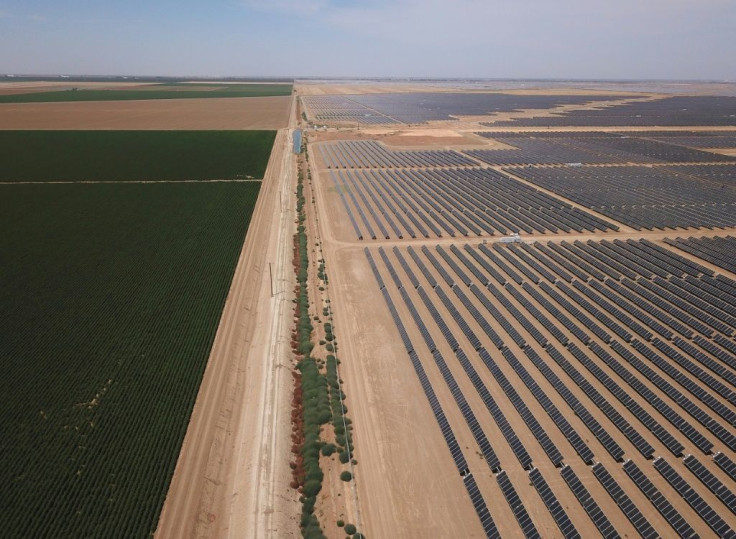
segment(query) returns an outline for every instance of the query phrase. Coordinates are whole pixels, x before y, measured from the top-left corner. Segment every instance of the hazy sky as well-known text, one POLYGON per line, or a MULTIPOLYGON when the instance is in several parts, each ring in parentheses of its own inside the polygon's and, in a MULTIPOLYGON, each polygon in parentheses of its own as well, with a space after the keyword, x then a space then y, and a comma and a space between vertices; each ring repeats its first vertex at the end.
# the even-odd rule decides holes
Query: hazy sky
POLYGON ((194 76, 362 76, 534 78, 647 78, 736 80, 736 0, 213 0, 0 0, 0 73, 171 75, 194 76))

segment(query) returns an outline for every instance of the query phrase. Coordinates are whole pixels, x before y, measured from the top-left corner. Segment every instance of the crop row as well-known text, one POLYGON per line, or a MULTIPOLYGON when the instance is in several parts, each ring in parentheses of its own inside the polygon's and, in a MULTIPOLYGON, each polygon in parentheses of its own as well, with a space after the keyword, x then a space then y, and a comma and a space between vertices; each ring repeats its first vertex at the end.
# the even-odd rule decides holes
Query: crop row
POLYGON ((10 185, 0 187, 0 219, 4 232, 0 237, 4 261, 0 266, 0 354, 4 359, 4 374, 0 383, 1 435, 0 496, 4 503, 0 523, 7 537, 145 536, 153 532, 179 452, 259 188, 258 184, 10 185))

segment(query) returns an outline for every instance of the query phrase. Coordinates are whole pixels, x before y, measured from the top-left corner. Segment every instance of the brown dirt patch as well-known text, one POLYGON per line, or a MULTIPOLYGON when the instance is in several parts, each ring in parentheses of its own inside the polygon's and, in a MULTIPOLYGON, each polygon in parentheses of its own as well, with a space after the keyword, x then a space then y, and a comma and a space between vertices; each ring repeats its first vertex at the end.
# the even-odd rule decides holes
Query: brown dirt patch
POLYGON ((279 129, 287 126, 291 100, 290 96, 273 97, 225 98, 165 100, 42 103, 17 103, 0 104, 0 129, 109 129, 113 130, 140 129, 279 129))
POLYGON ((469 146, 481 145, 483 146, 487 145, 488 140, 471 133, 462 133, 457 131, 446 129, 424 129, 404 131, 381 138, 380 140, 387 145, 402 148, 426 147, 437 148, 443 148, 451 146, 461 146, 465 148, 469 146))
POLYGON ((717 148, 719 149, 702 149, 704 150, 712 153, 730 156, 736 156, 736 148, 731 148, 723 149, 717 148))
POLYGON ((134 83, 116 82, 74 82, 40 81, 25 81, 23 82, 0 82, 0 95, 61 91, 69 90, 73 88, 82 89, 107 90, 136 90, 147 89, 151 87, 155 87, 159 83, 144 83, 138 82, 134 83))

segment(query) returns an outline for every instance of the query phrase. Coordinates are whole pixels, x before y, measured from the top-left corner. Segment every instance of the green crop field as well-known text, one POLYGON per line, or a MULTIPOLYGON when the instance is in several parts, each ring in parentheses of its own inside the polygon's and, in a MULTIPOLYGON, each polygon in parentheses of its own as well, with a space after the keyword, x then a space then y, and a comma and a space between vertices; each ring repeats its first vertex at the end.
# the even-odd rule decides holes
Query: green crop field
POLYGON ((0 186, 0 352, 4 372, 0 378, 0 532, 3 537, 145 537, 154 531, 176 461, 258 192, 260 183, 30 184, 0 186))
POLYGON ((86 89, 39 92, 20 94, 0 95, 0 103, 60 102, 95 101, 117 101, 163 99, 237 98, 248 97, 289 96, 292 92, 292 84, 249 84, 225 85, 213 83, 217 88, 209 90, 198 88, 202 85, 179 83, 174 88, 172 84, 166 84, 159 86, 150 86, 145 89, 115 90, 90 90, 86 89))
POLYGON ((263 177, 275 138, 276 131, 0 131, 0 181, 91 181, 166 180, 237 179, 263 177))

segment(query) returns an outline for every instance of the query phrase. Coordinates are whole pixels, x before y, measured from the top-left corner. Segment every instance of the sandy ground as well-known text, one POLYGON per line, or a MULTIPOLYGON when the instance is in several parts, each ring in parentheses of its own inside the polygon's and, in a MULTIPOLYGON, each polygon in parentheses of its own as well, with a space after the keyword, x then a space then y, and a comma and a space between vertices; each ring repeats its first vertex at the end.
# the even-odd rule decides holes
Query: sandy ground
POLYGON ((290 432, 291 353, 289 347, 292 314, 291 303, 294 277, 290 262, 294 217, 295 162, 291 149, 290 129, 281 129, 278 134, 257 204, 235 274, 156 534, 160 538, 199 537, 297 537, 300 508, 295 491, 289 487, 290 432), (271 293, 271 274, 273 278, 273 297, 271 293))
POLYGON ((55 130, 94 129, 126 130, 134 129, 281 129, 288 125, 292 97, 287 96, 273 97, 221 98, 126 101, 70 102, 56 103, 0 103, 0 129, 51 129, 55 130))
POLYGON ((130 82, 132 83, 119 82, 74 82, 52 81, 0 81, 0 95, 14 93, 25 93, 69 90, 73 88, 93 89, 97 90, 110 89, 122 90, 129 89, 141 89, 145 87, 158 85, 160 83, 130 82))
POLYGON ((736 82, 712 82, 692 81, 610 82, 592 81, 582 82, 510 80, 485 81, 443 80, 428 82, 368 81, 316 81, 297 81, 299 93, 303 95, 314 95, 372 93, 386 93, 414 91, 453 92, 498 92, 522 95, 629 95, 634 96, 643 94, 677 95, 701 95, 732 96, 736 95, 736 82))
POLYGON ((504 89, 472 88, 460 82, 434 83, 405 83, 397 82, 353 83, 316 81, 318 82, 298 81, 296 87, 299 95, 340 95, 386 93, 431 92, 454 92, 477 93, 504 93, 520 95, 637 95, 641 93, 624 90, 561 88, 538 88, 530 89, 518 88, 504 89))
POLYGON ((298 94, 303 96, 312 95, 340 95, 361 94, 384 93, 400 93, 415 92, 438 91, 453 91, 446 88, 437 87, 430 85, 396 83, 392 84, 355 84, 333 83, 310 83, 302 81, 295 85, 298 94))

